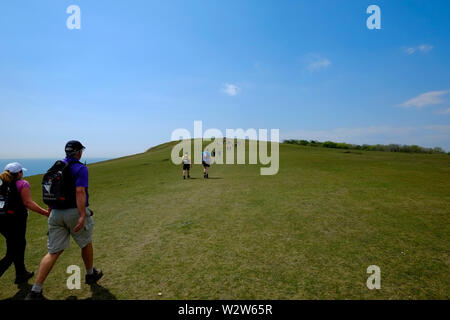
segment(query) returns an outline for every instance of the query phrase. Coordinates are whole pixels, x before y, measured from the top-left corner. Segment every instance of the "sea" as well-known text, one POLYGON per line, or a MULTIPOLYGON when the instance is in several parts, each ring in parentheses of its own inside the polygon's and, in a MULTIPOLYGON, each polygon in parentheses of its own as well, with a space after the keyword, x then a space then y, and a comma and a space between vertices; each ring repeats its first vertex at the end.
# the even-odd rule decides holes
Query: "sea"
MULTIPOLYGON (((37 159, 29 158, 24 159, 0 159, 0 173, 2 172, 6 165, 12 162, 19 162, 23 167, 27 169, 27 171, 24 171, 24 177, 28 177, 31 176, 45 173, 56 161, 61 159, 51 158, 45 158, 47 159, 41 158, 37 159)), ((82 158, 81 161, 84 165, 85 161, 87 165, 94 163, 103 161, 110 160, 109 158, 82 158)))

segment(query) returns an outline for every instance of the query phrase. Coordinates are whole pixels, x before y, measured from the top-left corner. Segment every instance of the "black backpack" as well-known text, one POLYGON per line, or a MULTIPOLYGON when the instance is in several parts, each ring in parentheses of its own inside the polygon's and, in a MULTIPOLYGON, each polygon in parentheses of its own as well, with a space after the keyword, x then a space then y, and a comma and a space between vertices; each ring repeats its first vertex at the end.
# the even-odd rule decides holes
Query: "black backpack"
POLYGON ((77 161, 66 162, 59 160, 51 167, 43 177, 42 183, 43 201, 46 204, 50 207, 56 209, 62 209, 75 208, 77 207, 76 200, 76 191, 75 182, 72 176, 71 169, 72 164, 81 162, 77 161))
POLYGON ((8 211, 9 202, 11 190, 10 185, 0 179, 0 215, 5 215, 8 211))
POLYGON ((4 182, 0 178, 0 216, 14 214, 20 211, 26 210, 21 202, 21 199, 16 187, 15 182, 9 183, 4 182))

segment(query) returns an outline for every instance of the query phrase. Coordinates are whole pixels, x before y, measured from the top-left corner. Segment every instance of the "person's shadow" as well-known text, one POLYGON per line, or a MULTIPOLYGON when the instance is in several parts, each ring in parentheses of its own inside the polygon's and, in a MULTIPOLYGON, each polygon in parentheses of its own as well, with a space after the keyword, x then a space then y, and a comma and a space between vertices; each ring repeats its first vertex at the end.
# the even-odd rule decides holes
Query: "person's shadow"
MULTIPOLYGON (((117 298, 107 289, 97 284, 90 285, 91 289, 92 295, 91 297, 85 300, 117 300, 117 298)), ((4 300, 25 300, 26 297, 31 290, 32 285, 28 283, 24 283, 17 286, 19 290, 15 295, 9 298, 4 300)), ((78 300, 77 296, 70 296, 65 300, 78 300)))
POLYGON ((98 284, 94 283, 95 284, 90 285, 92 294, 91 298, 87 299, 90 300, 117 300, 117 298, 107 289, 98 284))
POLYGON ((25 300, 25 298, 30 291, 31 291, 32 285, 28 283, 23 283, 25 284, 20 284, 17 286, 19 290, 15 295, 10 298, 5 299, 7 300, 25 300))
MULTIPOLYGON (((89 298, 85 299, 86 300, 117 300, 117 298, 107 289, 98 284, 92 284, 90 286, 92 294, 93 295, 89 298)), ((70 296, 65 300, 77 300, 79 299, 75 296, 70 296)))

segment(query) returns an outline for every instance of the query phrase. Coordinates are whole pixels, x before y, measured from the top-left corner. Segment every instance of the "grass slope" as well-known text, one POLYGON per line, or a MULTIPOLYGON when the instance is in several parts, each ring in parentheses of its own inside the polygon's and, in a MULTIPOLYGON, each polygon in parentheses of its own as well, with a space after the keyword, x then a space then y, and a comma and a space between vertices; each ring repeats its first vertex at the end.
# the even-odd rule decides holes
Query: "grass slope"
MULTIPOLYGON (((355 152, 280 144, 280 172, 274 176, 260 176, 258 165, 212 165, 209 181, 203 179, 201 165, 195 165, 192 174, 195 179, 184 182, 181 178, 181 167, 173 165, 169 159, 172 142, 142 154, 90 165, 90 185, 91 207, 95 212, 94 242, 96 265, 104 270, 105 276, 94 289, 84 284, 80 290, 69 291, 66 286, 66 267, 77 263, 84 270, 78 247, 72 241, 71 246, 61 257, 45 283, 44 294, 51 299, 379 299, 450 299, 450 217, 450 157, 446 155, 430 155, 375 152, 355 152), (365 284, 368 276, 366 270, 369 265, 378 265, 381 269, 381 290, 368 290, 365 284)), ((41 258, 46 252, 46 218, 30 212, 27 237, 26 265, 35 272, 41 258)), ((13 285, 14 271, 12 266, 0 280, 0 299, 23 297, 24 291, 13 285)), ((40 201, 40 176, 29 177, 34 199, 40 201)), ((5 253, 5 241, 0 238, 0 253, 5 253)))

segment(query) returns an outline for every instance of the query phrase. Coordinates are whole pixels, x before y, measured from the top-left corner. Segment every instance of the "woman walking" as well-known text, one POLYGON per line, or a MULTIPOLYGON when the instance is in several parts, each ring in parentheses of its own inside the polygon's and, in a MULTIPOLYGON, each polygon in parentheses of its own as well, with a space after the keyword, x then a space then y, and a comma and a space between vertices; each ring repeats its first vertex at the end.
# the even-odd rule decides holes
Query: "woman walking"
POLYGON ((16 273, 15 284, 20 284, 25 283, 35 274, 26 270, 24 261, 26 242, 26 229, 28 213, 28 209, 40 214, 48 217, 50 213, 50 209, 46 210, 42 208, 32 200, 30 190, 30 185, 27 181, 22 180, 24 168, 18 162, 8 164, 0 175, 0 232, 6 240, 6 255, 0 262, 0 278, 8 268, 14 263, 16 273))

